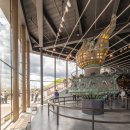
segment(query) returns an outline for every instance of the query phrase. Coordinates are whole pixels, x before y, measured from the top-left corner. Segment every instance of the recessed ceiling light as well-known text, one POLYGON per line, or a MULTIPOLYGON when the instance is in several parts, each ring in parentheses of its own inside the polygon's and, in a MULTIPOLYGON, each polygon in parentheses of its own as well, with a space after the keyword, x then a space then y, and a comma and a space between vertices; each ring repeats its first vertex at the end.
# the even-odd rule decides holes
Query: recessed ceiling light
POLYGON ((59 32, 61 32, 61 29, 59 27, 59 32))
POLYGON ((56 51, 55 47, 54 49, 53 47, 53 51, 56 51))
POLYGON ((62 22, 64 22, 65 21, 63 16, 62 18, 62 22))
POLYGON ((68 6, 65 7, 65 12, 67 12, 68 14, 69 8, 68 10, 68 6))
POLYGON ((67 2, 67 6, 70 7, 71 7, 71 4, 69 0, 67 2))
POLYGON ((60 25, 61 28, 63 28, 62 22, 60 25))
POLYGON ((113 57, 113 54, 110 54, 110 57, 113 57))

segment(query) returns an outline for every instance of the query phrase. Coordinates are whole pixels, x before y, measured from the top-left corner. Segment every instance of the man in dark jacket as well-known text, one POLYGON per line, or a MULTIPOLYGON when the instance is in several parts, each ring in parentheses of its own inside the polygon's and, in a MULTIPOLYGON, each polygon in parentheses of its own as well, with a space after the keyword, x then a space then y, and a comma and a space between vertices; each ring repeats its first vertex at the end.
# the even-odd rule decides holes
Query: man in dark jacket
POLYGON ((54 93, 55 99, 56 102, 56 99, 59 99, 59 93, 57 89, 56 89, 54 93))

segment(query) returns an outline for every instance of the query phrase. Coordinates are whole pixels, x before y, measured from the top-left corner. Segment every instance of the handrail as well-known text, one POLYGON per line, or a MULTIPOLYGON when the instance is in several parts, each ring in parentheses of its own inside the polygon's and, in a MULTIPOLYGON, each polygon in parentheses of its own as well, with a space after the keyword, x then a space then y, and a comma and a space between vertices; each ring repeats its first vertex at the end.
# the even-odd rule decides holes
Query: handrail
MULTIPOLYGON (((49 100, 48 99, 48 103, 53 106, 58 106, 58 107, 71 109, 78 110, 89 110, 98 111, 102 111, 99 109, 85 108, 83 109, 82 107, 78 107, 74 106, 75 107, 69 106, 67 106, 59 104, 54 104, 58 102, 56 102, 54 103, 49 100)), ((109 110, 110 109, 104 109, 104 112, 128 112, 128 110, 117 109, 113 109, 109 110)), ((73 101, 75 100, 64 100, 67 101, 73 101)), ((65 101, 61 101, 57 103, 64 102, 65 101)), ((61 98, 67 98, 65 97, 58 97, 61 98)), ((50 100, 55 100, 55 98, 54 98, 50 100)), ((72 96, 67 96, 70 97, 74 97, 72 96)), ((75 101, 80 101, 81 100, 77 100, 75 101)), ((129 97, 129 99, 130 99, 130 98, 129 97)))
MULTIPOLYGON (((63 116, 64 117, 73 119, 78 120, 92 122, 92 130, 94 130, 94 125, 95 121, 97 123, 107 123, 111 124, 109 123, 114 124, 130 124, 130 121, 111 121, 95 120, 94 117, 94 111, 101 111, 101 109, 84 108, 80 107, 67 106, 66 107, 65 102, 71 101, 75 101, 73 100, 66 100, 64 99, 67 99, 71 97, 74 97, 72 96, 68 96, 64 97, 60 97, 58 98, 61 99, 63 98, 64 100, 65 101, 62 101, 58 100, 59 102, 58 101, 59 104, 56 104, 57 102, 54 102, 55 98, 53 98, 49 100, 48 101, 48 117, 49 115, 49 111, 53 112, 53 113, 57 114, 57 126, 59 123, 59 116, 63 116), (59 107, 64 108, 78 110, 87 110, 92 112, 92 119, 77 118, 77 117, 70 116, 63 114, 59 113, 59 107), (54 106, 58 107, 57 108, 57 112, 54 111, 54 106), (52 105, 53 106, 53 110, 50 110, 50 106, 52 105), (64 102, 64 105, 61 104, 60 103, 60 102, 64 102)), ((104 112, 126 112, 130 111, 128 109, 126 110, 118 109, 114 109, 108 110, 110 109, 104 109, 104 112)), ((130 100, 130 98, 128 98, 124 97, 128 100, 130 100)), ((82 101, 80 100, 75 100, 76 101, 82 101)))
MULTIPOLYGON (((130 124, 130 121, 126 121, 128 122, 124 121, 126 122, 119 121, 121 122, 117 121, 119 122, 115 121, 106 121, 98 120, 94 120, 94 122, 99 123, 106 123, 119 124, 130 124)), ((61 114, 59 114, 59 115, 64 117, 78 120, 91 122, 93 121, 90 119, 79 118, 65 115, 61 114)), ((57 114, 57 113, 51 110, 50 111, 52 112, 56 114, 57 114)))

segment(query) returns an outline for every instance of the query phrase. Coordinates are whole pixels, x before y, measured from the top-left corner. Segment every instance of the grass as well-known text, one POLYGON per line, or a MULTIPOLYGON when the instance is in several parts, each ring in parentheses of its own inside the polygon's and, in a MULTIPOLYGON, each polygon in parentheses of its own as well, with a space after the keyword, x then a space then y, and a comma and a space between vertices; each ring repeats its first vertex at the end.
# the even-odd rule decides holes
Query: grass
MULTIPOLYGON (((56 85, 57 85, 63 82, 64 78, 61 78, 56 80, 56 85)), ((54 84, 54 82, 53 82, 49 84, 44 87, 45 88, 49 88, 53 86, 54 84)))

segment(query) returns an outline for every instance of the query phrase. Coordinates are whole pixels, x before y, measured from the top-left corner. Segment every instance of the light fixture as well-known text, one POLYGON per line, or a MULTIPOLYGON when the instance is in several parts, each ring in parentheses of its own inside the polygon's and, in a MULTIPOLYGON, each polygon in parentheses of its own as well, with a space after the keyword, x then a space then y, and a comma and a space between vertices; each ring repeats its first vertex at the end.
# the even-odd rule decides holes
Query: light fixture
POLYGON ((62 22, 64 22, 64 17, 62 17, 62 22))
POLYGON ((59 32, 61 32, 61 29, 59 27, 59 32))
POLYGON ((53 47, 53 51, 56 51, 55 47, 54 49, 53 47))
POLYGON ((60 25, 61 28, 63 28, 62 22, 60 25))
POLYGON ((65 7, 65 12, 68 13, 69 9, 68 10, 68 6, 65 7))
POLYGON ((71 7, 71 4, 69 0, 67 2, 67 6, 70 7, 71 7))
POLYGON ((110 57, 113 57, 113 54, 110 54, 110 57))

